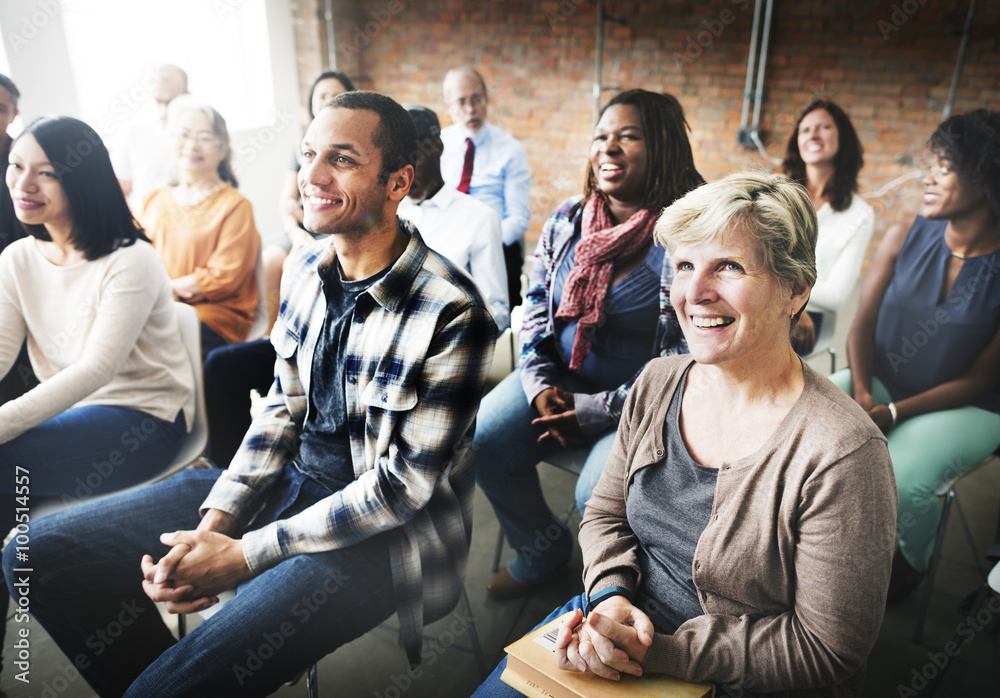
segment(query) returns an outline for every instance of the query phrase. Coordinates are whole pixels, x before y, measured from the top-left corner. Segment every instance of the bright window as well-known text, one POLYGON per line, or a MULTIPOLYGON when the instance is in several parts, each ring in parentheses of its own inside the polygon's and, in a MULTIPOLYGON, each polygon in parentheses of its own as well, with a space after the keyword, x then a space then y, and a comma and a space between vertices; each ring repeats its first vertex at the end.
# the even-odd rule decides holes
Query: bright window
POLYGON ((89 0, 85 2, 65 2, 62 8, 67 47, 77 90, 81 118, 98 127, 103 123, 115 131, 127 122, 154 118, 156 113, 150 90, 156 66, 161 63, 176 63, 188 73, 190 93, 213 106, 226 118, 230 131, 254 128, 269 122, 275 110, 265 0, 89 0))

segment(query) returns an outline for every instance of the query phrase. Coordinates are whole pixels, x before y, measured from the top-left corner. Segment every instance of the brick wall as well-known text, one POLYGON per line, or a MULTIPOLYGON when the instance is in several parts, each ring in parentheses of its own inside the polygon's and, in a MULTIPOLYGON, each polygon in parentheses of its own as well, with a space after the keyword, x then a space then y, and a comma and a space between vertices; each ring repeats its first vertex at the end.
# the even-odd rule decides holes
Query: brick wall
MULTIPOLYGON (((528 2, 453 0, 338 0, 335 13, 339 65, 364 87, 434 108, 448 125, 440 87, 446 69, 466 62, 480 67, 491 91, 491 121, 520 138, 528 151, 533 173, 531 238, 536 236, 546 216, 563 197, 579 192, 592 126, 592 88, 596 47, 595 2, 576 0, 528 2)), ((969 0, 906 0, 871 2, 825 0, 817 3, 775 2, 761 119, 765 145, 772 157, 780 157, 799 110, 818 96, 832 98, 847 109, 866 149, 866 164, 861 177, 861 193, 868 193, 909 172, 925 153, 924 143, 942 118, 969 0)), ((672 92, 680 99, 691 125, 695 162, 706 179, 714 179, 752 164, 769 164, 762 154, 736 145, 754 6, 752 0, 635 2, 628 0, 607 0, 603 56, 602 103, 622 89, 635 87, 672 92)), ((980 2, 954 107, 955 113, 982 106, 1000 110, 1000 4, 980 2)), ((918 212, 921 191, 918 179, 903 184, 871 202, 877 211, 876 241, 890 223, 918 212)), ((301 73, 309 77, 310 45, 300 45, 301 73)), ((318 5, 322 16, 320 0, 301 0, 297 5, 318 5)))

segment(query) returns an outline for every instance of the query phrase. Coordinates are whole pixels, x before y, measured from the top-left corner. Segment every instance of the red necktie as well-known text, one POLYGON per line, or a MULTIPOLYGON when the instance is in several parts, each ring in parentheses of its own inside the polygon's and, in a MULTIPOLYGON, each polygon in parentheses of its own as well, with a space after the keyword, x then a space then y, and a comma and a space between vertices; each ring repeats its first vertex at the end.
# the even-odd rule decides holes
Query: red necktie
POLYGON ((469 137, 465 139, 467 146, 462 173, 460 182, 457 188, 458 191, 463 193, 468 194, 470 186, 473 168, 473 164, 475 152, 475 145, 469 137))

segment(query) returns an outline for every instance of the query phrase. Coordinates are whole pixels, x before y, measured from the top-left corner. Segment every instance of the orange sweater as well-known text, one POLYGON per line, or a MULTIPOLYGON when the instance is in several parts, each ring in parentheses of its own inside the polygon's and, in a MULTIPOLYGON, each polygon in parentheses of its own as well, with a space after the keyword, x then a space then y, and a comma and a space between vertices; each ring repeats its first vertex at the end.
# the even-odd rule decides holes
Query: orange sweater
POLYGON ((147 235, 161 258, 169 276, 173 279, 193 273, 197 283, 208 300, 195 305, 201 321, 230 343, 245 341, 253 322, 258 296, 256 265, 260 241, 250 202, 232 187, 226 186, 196 205, 183 207, 173 200, 173 186, 153 190, 145 199, 141 219, 147 235))

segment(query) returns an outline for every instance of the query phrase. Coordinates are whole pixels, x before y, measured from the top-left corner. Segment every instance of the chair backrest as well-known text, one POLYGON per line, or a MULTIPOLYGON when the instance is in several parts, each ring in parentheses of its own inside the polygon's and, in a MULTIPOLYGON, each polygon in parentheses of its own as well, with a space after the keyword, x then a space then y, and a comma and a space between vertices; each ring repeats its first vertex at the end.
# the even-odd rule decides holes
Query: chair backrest
POLYGON ((185 467, 203 454, 208 443, 208 429, 205 402, 200 337, 200 321, 196 309, 187 304, 176 301, 174 305, 177 314, 180 336, 191 365, 195 391, 195 412, 193 424, 176 458, 157 480, 162 479, 185 467))
POLYGON ((808 358, 814 357, 828 350, 832 344, 833 338, 835 333, 837 313, 822 311, 823 319, 819 335, 816 337, 816 341, 812 351, 808 358))
POLYGON ((269 318, 268 313, 267 292, 265 280, 265 273, 262 258, 262 252, 259 245, 257 255, 255 266, 255 276, 258 288, 258 299, 254 314, 254 321, 248 334, 246 341, 253 341, 264 338, 267 335, 269 318))

